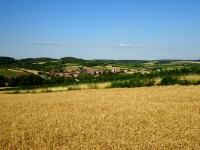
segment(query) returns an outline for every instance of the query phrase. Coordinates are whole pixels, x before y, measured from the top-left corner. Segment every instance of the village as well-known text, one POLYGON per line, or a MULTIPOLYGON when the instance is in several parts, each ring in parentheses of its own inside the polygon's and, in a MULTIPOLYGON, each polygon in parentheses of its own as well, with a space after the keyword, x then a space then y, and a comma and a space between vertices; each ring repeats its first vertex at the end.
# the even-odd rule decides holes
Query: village
POLYGON ((146 73, 150 73, 152 70, 148 68, 149 69, 144 68, 140 68, 134 69, 136 68, 131 69, 115 67, 111 66, 105 66, 107 67, 103 69, 90 67, 80 67, 66 68, 63 70, 59 72, 52 70, 48 72, 41 72, 43 71, 38 72, 38 76, 39 75, 43 77, 54 77, 71 78, 75 78, 79 76, 81 74, 86 74, 90 75, 97 76, 105 74, 115 74, 119 73, 132 74, 137 73, 139 72, 143 74, 146 73))

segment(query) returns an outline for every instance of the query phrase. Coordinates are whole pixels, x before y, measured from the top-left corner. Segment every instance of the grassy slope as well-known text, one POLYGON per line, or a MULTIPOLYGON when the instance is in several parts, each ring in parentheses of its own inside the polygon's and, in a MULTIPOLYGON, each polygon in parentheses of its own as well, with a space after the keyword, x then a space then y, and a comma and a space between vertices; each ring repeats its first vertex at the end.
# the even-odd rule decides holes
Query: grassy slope
POLYGON ((0 69, 0 75, 4 76, 8 78, 15 77, 23 75, 28 74, 28 73, 16 71, 13 71, 5 69, 0 69))
POLYGON ((50 93, 9 95, 5 94, 0 94, 0 149, 25 149, 29 148, 36 149, 200 149, 200 114, 200 86, 170 86, 168 87, 156 87, 146 88, 124 89, 106 89, 60 92, 50 93))

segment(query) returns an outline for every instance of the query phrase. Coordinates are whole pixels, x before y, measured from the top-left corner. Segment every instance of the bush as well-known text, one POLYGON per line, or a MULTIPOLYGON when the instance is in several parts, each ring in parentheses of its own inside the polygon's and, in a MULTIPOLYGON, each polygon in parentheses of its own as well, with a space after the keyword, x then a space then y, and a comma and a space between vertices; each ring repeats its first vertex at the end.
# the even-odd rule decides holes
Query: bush
POLYGON ((52 77, 49 79, 45 79, 43 83, 47 85, 59 85, 64 83, 65 82, 65 78, 61 77, 52 77))
POLYGON ((178 79, 178 78, 171 76, 167 76, 163 77, 160 83, 160 85, 172 85, 179 84, 180 83, 178 79))
POLYGON ((147 79, 149 80, 146 79, 144 80, 143 81, 143 85, 149 87, 154 85, 155 84, 155 80, 151 79, 147 79))
POLYGON ((70 91, 71 90, 80 90, 82 89, 78 86, 71 86, 67 89, 70 91))
POLYGON ((11 93, 13 94, 20 94, 20 91, 18 90, 16 90, 11 93))
POLYGON ((200 80, 196 82, 195 81, 194 85, 200 85, 200 80))
POLYGON ((112 82, 111 84, 111 88, 118 88, 131 87, 131 85, 130 81, 123 81, 125 82, 121 81, 115 81, 117 82, 112 82))
POLYGON ((124 81, 120 81, 112 82, 111 85, 112 88, 121 88, 128 87, 126 88, 136 87, 149 86, 153 86, 155 83, 155 81, 151 79, 143 79, 145 80, 140 79, 136 79, 134 80, 124 81))
POLYGON ((90 89, 98 89, 98 86, 95 84, 89 84, 88 87, 90 89))
POLYGON ((4 87, 6 83, 6 78, 5 77, 0 75, 0 87, 4 87))
POLYGON ((177 82, 181 85, 189 85, 194 84, 194 83, 187 80, 180 80, 177 82))

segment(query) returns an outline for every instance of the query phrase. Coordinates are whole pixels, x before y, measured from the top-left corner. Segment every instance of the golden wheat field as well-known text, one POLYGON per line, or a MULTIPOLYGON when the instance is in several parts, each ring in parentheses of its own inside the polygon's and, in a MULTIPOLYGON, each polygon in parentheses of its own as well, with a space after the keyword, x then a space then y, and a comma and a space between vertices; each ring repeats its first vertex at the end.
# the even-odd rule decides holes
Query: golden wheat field
POLYGON ((99 149, 103 150, 116 149, 170 149, 200 149, 200 86, 170 86, 168 87, 148 87, 129 89, 97 89, 47 93, 29 94, 0 94, 0 149, 12 150, 17 149, 32 149, 36 150, 45 149, 55 149, 59 150, 64 149, 84 149, 99 149))

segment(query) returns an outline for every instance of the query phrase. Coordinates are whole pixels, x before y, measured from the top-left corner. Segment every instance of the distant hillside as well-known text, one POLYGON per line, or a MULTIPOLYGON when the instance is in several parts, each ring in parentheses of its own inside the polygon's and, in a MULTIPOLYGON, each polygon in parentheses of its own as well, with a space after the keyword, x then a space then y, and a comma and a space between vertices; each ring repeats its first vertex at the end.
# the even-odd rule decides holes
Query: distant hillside
POLYGON ((0 66, 8 66, 12 64, 15 64, 17 62, 14 58, 8 57, 1 57, 0 55, 0 66))
POLYGON ((64 57, 60 59, 62 61, 66 63, 84 63, 86 60, 73 57, 64 57))
POLYGON ((180 59, 174 60, 169 60, 165 59, 167 60, 156 60, 157 64, 166 64, 174 62, 200 62, 200 60, 178 60, 180 59))
POLYGON ((22 62, 30 62, 34 63, 41 62, 47 62, 56 61, 59 59, 50 58, 46 57, 43 57, 39 58, 31 58, 21 59, 22 62))
POLYGON ((76 64, 78 65, 90 67, 95 66, 105 66, 110 64, 123 65, 130 65, 135 66, 133 65, 153 64, 157 65, 162 64, 179 65, 192 64, 199 64, 200 60, 153 60, 112 60, 102 59, 86 60, 78 58, 72 57, 63 57, 59 59, 45 57, 37 58, 27 58, 18 60, 14 58, 8 57, 0 57, 0 67, 3 68, 22 68, 39 70, 43 71, 56 70, 60 70, 60 69, 65 67, 68 64, 76 64))

